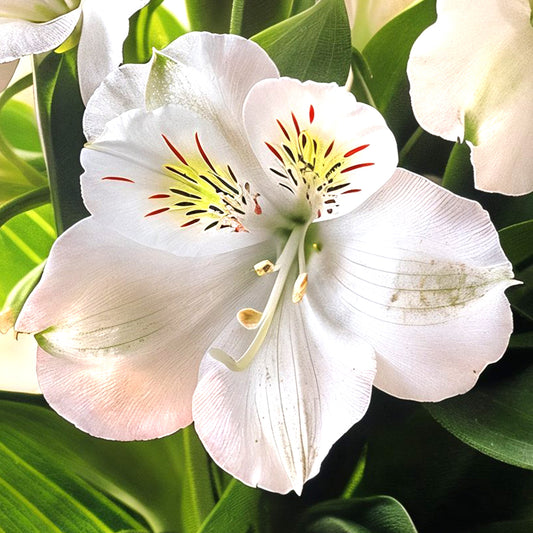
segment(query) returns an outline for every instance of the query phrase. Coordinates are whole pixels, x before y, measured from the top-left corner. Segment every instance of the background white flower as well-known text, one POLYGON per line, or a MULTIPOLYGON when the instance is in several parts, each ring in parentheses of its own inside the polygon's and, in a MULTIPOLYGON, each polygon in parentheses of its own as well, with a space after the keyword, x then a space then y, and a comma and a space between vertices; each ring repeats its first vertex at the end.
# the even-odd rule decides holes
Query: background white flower
POLYGON ((407 71, 410 80, 413 111, 420 125, 429 132, 452 141, 466 141, 470 147, 476 187, 482 190, 512 195, 521 195, 533 191, 533 160, 530 155, 533 148, 533 29, 531 23, 531 8, 529 0, 474 0, 467 2, 459 0, 437 0, 438 21, 422 33, 412 48, 407 71))
POLYGON ((129 17, 148 3, 147 0, 3 0, 0 9, 0 64, 9 66, 1 66, 0 81, 4 81, 3 89, 8 81, 8 70, 13 71, 15 65, 10 63, 26 55, 35 54, 52 50, 58 47, 70 37, 78 24, 80 31, 78 54, 78 73, 82 98, 85 103, 108 73, 122 62, 122 46, 129 29, 129 17))
POLYGON ((57 412, 94 436, 127 440, 160 437, 192 423, 214 461, 245 483, 279 492, 301 491, 304 482, 317 473, 332 444, 366 413, 373 384, 394 396, 431 402, 470 390, 484 367, 504 354, 513 322, 504 289, 513 283, 511 267, 500 248, 496 232, 479 204, 460 198, 405 170, 394 171, 397 159, 395 143, 380 114, 337 86, 279 78, 275 65, 257 45, 240 37, 190 33, 175 41, 148 65, 127 65, 112 73, 89 102, 85 127, 91 140, 82 154, 84 200, 92 216, 71 228, 56 241, 40 284, 28 300, 16 324, 19 331, 39 332, 38 374, 43 393, 57 412))

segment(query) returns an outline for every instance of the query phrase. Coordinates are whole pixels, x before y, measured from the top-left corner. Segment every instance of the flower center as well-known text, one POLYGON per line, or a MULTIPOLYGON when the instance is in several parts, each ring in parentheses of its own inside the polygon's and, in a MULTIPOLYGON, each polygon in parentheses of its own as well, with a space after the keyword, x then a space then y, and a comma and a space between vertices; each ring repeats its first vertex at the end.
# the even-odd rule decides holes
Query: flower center
POLYGON ((280 133, 280 142, 264 142, 278 160, 278 165, 269 169, 277 178, 281 178, 278 185, 298 198, 301 204, 308 206, 304 217, 319 218, 324 215, 334 215, 342 195, 356 193, 362 190, 352 185, 352 172, 358 169, 374 165, 373 162, 353 160, 370 145, 365 144, 346 150, 336 146, 335 139, 323 139, 324 135, 313 125, 315 117, 315 108, 310 104, 308 116, 305 120, 297 118, 292 111, 290 121, 276 120, 280 133))
POLYGON ((295 260, 297 259, 300 272, 293 287, 292 302, 299 303, 305 295, 307 284, 307 274, 305 270, 305 254, 304 249, 305 237, 309 223, 308 224, 296 226, 292 231, 275 265, 267 260, 257 263, 254 268, 259 275, 277 271, 277 277, 263 312, 248 308, 243 309, 236 315, 239 321, 246 329, 257 329, 256 335, 245 352, 237 360, 219 348, 211 348, 208 353, 215 359, 226 365, 230 370, 237 371, 245 370, 253 360, 263 343, 266 337, 285 287, 289 273, 295 260))

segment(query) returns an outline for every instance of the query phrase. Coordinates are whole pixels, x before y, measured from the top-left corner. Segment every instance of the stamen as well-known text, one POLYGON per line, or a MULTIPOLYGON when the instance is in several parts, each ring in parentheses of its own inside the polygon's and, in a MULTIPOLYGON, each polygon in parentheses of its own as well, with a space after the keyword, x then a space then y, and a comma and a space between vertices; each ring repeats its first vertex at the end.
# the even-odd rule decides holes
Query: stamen
POLYGON ((240 324, 247 329, 256 329, 259 324, 262 317, 263 313, 252 308, 246 308, 240 310, 237 314, 237 318, 240 324))
POLYGON ((254 269, 257 275, 261 276, 275 271, 279 269, 269 260, 264 260, 259 262, 254 265, 254 269))
POLYGON ((293 288, 292 299, 292 303, 299 303, 303 298, 306 292, 307 287, 308 283, 308 274, 305 272, 303 272, 298 275, 293 288))

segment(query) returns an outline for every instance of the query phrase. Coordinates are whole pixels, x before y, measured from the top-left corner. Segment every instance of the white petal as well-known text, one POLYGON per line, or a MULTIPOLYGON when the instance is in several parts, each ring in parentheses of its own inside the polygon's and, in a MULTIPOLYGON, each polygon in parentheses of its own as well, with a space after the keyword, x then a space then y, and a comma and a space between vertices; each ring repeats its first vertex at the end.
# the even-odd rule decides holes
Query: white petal
MULTIPOLYGON (((224 365, 207 356, 201 364, 200 380, 193 399, 193 413, 196 430, 207 450, 218 465, 246 484, 281 493, 294 490, 299 494, 305 481, 318 473, 322 461, 335 441, 363 416, 368 406, 375 369, 373 349, 349 331, 343 330, 311 308, 306 298, 299 304, 293 304, 288 293, 272 323, 266 340, 249 368, 240 372, 229 371, 224 365)), ((227 330, 212 345, 228 349, 229 353, 237 353, 247 344, 241 330, 227 330)))
POLYGON ((0 62, 6 62, 11 61, 27 55, 49 51, 57 47, 68 38, 74 29, 80 17, 80 7, 49 21, 37 23, 23 20, 0 18, 0 62))
POLYGON ((89 100, 83 118, 84 133, 88 141, 92 141, 104 131, 106 123, 117 117, 126 111, 145 108, 145 89, 150 69, 148 64, 126 64, 112 71, 98 87, 89 100))
POLYGON ((253 199, 258 192, 245 186, 254 170, 242 164, 241 157, 247 147, 230 145, 223 132, 217 129, 217 125, 174 103, 151 112, 137 110, 129 111, 108 124, 104 134, 82 151, 81 160, 86 171, 82 177, 82 191, 84 200, 89 210, 99 221, 132 239, 143 244, 182 255, 207 255, 252 244, 265 239, 265 221, 275 216, 261 199, 253 199), (261 201, 261 211, 257 210, 255 201, 261 201))
POLYGON ((110 72, 122 62, 122 47, 129 30, 129 17, 148 3, 148 0, 133 0, 123 1, 91 0, 83 3, 83 24, 78 51, 78 71, 82 98, 85 104, 99 85, 110 72))
POLYGON ((7 87, 11 80, 18 64, 18 60, 17 60, 6 63, 0 63, 0 92, 4 90, 7 87))
MULTIPOLYGON (((99 225, 92 219, 86 219, 64 233, 54 246, 42 280, 25 305, 16 325, 18 331, 40 332, 40 343, 52 356, 41 350, 38 363, 39 382, 44 395, 55 410, 82 429, 96 436, 121 440, 148 439, 171 433, 191 422, 191 399, 196 384, 199 363, 211 341, 227 323, 234 320, 235 313, 248 299, 248 291, 253 290, 259 279, 251 266, 270 250, 258 247, 239 251, 237 255, 220 255, 215 259, 185 259, 138 245, 99 225)), ((255 291, 260 298, 269 287, 268 283, 255 291)))
POLYGON ((477 203, 458 197, 422 178, 400 168, 388 184, 352 215, 318 225, 316 240, 321 251, 310 257, 308 297, 313 305, 316 298, 325 299, 324 292, 330 294, 334 304, 324 310, 347 328, 355 330, 376 349, 378 365, 375 385, 394 396, 433 402, 471 389, 485 365, 499 359, 505 351, 512 328, 512 315, 503 291, 512 284, 512 270, 500 247, 497 234, 487 215, 477 203))
POLYGON ((438 21, 422 33, 413 46, 408 65, 413 110, 418 121, 428 131, 449 140, 466 139, 471 147, 477 188, 512 195, 524 194, 533 190, 533 162, 529 155, 533 147, 533 62, 533 29, 530 22, 531 10, 528 0, 514 0, 505 3, 505 9, 499 0, 464 2, 456 0, 442 0, 437 3, 438 21))
POLYGON ((0 7, 0 18, 3 17, 15 19, 22 19, 34 22, 46 22, 66 13, 79 6, 80 0, 2 0, 2 4, 0 7))
POLYGON ((303 83, 292 78, 259 81, 250 92, 245 103, 244 120, 250 143, 263 167, 269 170, 269 180, 261 192, 283 212, 293 217, 314 218, 318 216, 323 220, 344 214, 360 204, 390 178, 397 164, 397 152, 395 140, 380 114, 374 108, 356 101, 352 94, 334 84, 322 84, 310 81, 303 83))

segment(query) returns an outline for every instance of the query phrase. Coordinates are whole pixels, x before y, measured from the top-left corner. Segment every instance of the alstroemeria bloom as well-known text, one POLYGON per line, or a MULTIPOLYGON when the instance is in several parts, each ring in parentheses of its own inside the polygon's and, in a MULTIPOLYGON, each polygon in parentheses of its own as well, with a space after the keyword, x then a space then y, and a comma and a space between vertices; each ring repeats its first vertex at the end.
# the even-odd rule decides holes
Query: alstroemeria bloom
POLYGON ((209 453, 220 466, 244 482, 278 492, 300 491, 305 480, 315 475, 332 444, 365 414, 373 385, 400 398, 434 401, 470 390, 483 368, 503 355, 513 325, 504 289, 512 284, 512 272, 487 215, 476 203, 460 198, 405 170, 396 170, 396 143, 379 113, 338 86, 280 78, 274 64, 257 45, 240 37, 191 33, 176 40, 148 65, 127 65, 110 75, 88 104, 86 127, 91 140, 82 154, 84 200, 92 215, 67 231, 55 244, 40 284, 28 300, 17 323, 18 331, 39 332, 38 375, 44 396, 59 413, 93 435, 115 439, 147 439, 169 434, 192 422, 209 453))
POLYGON ((407 71, 411 85, 411 96, 414 113, 421 126, 431 133, 452 141, 466 141, 470 147, 476 187, 482 190, 512 195, 521 195, 533 191, 533 161, 530 154, 533 148, 533 30, 531 23, 531 8, 529 0, 474 0, 466 2, 459 0, 437 0, 437 22, 422 33, 412 48, 407 71))
POLYGON ((96 88, 111 70, 122 62, 122 46, 129 29, 129 17, 147 4, 149 0, 2 0, 0 7, 0 71, 3 82, 2 90, 8 83, 8 72, 14 70, 14 64, 8 64, 24 56, 49 51, 58 47, 68 39, 79 23, 81 29, 78 52, 78 73, 82 98, 85 104, 96 88))

